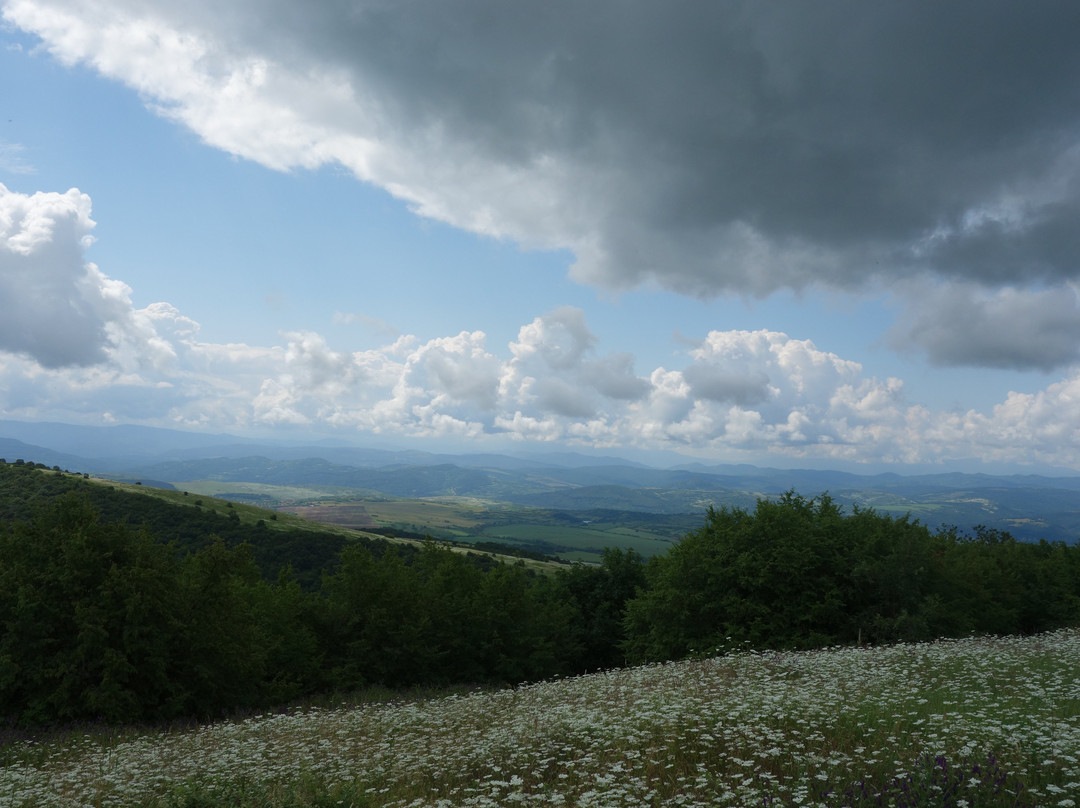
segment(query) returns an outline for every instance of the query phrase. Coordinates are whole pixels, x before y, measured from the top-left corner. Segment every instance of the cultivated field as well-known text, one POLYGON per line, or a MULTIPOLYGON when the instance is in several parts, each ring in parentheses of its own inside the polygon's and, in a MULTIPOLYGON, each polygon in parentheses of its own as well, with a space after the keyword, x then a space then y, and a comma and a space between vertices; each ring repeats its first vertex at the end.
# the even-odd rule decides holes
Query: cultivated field
POLYGON ((556 511, 468 497, 397 498, 374 493, 327 487, 306 488, 250 483, 201 481, 175 482, 176 487, 196 494, 216 496, 277 509, 283 516, 292 515, 333 527, 354 530, 390 529, 409 534, 427 534, 436 539, 461 543, 496 542, 574 561, 599 562, 605 547, 631 549, 647 557, 667 552, 673 541, 701 524, 702 514, 662 516, 631 512, 605 513, 603 518, 591 512, 556 511))
POLYGON ((542 547, 553 544, 559 548, 556 554, 565 559, 576 561, 598 561, 605 547, 631 549, 646 557, 663 553, 670 549, 672 540, 660 538, 646 530, 620 524, 583 520, 577 526, 511 522, 504 525, 486 527, 481 535, 492 540, 509 544, 519 544, 525 547, 542 547))
POLYGON ((391 704, 370 704, 261 716, 184 731, 82 735, 47 743, 15 742, 1 752, 0 805, 9 806, 444 806, 879 806, 1076 806, 1080 798, 1080 631, 1072 630, 1026 638, 977 639, 875 648, 848 648, 799 653, 733 653, 723 657, 621 670, 495 692, 391 704))

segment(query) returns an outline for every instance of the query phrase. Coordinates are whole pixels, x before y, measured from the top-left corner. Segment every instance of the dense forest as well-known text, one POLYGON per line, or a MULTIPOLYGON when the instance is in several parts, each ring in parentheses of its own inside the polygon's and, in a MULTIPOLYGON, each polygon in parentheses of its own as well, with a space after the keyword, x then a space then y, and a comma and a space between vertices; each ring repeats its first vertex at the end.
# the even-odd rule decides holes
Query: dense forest
POLYGON ((827 496, 807 500, 793 492, 750 509, 710 510, 701 527, 649 562, 631 551, 608 550, 601 565, 577 565, 540 574, 521 564, 490 564, 433 542, 417 545, 354 541, 327 533, 268 529, 204 510, 119 491, 29 463, 0 465, 0 720, 24 726, 79 720, 138 721, 217 716, 229 711, 277 706, 316 694, 346 692, 370 685, 507 684, 630 664, 738 650, 922 640, 975 633, 1031 633, 1080 623, 1080 547, 1058 543, 1024 544, 995 529, 930 531, 918 522, 858 509, 846 513, 827 496))

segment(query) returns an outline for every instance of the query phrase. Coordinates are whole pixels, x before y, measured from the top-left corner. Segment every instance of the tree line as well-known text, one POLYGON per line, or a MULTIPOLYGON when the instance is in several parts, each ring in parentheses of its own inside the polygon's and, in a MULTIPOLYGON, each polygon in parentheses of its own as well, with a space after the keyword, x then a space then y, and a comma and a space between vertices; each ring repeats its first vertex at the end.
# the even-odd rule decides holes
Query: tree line
POLYGON ((1028 633, 1080 623, 1080 547, 1058 543, 1024 544, 1001 532, 977 528, 971 535, 948 529, 933 532, 917 522, 859 509, 846 513, 827 496, 807 499, 791 492, 774 501, 760 500, 754 510, 709 510, 703 525, 648 562, 632 551, 607 550, 601 564, 538 574, 521 564, 478 565, 475 558, 431 542, 419 548, 377 542, 340 545, 315 586, 303 586, 287 563, 274 570, 258 562, 257 531, 250 541, 232 543, 212 534, 182 547, 122 518, 106 517, 83 489, 40 500, 32 518, 8 518, 0 527, 0 718, 26 726, 87 719, 119 722, 219 716, 225 712, 283 705, 314 694, 351 691, 370 685, 509 684, 612 667, 748 648, 806 648, 826 645, 923 640, 972 633, 1028 633))

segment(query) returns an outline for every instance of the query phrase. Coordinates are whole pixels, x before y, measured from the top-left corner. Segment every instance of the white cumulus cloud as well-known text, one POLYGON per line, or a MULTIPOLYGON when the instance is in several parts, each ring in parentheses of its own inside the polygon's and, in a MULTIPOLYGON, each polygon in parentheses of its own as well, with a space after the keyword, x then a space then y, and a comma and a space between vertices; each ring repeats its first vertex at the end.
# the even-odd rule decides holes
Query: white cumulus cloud
POLYGON ((109 278, 84 258, 84 251, 92 242, 91 198, 75 189, 62 193, 18 194, 0 184, 0 348, 32 357, 44 366, 87 365, 102 361, 113 342, 108 331, 108 325, 122 326, 130 308, 128 286, 109 278))
MULTIPOLYGON (((94 226, 89 196, 79 192, 19 194, 0 186, 0 410, 5 417, 130 422, 227 430, 279 425, 398 435, 566 442, 570 444, 668 449, 711 457, 839 459, 857 462, 929 462, 970 459, 1080 467, 1080 369, 1036 392, 1012 392, 988 411, 936 412, 909 400, 901 379, 873 377, 857 362, 817 347, 812 341, 765 329, 711 331, 666 367, 636 370, 636 357, 624 352, 604 353, 582 310, 565 306, 535 316, 505 345, 492 344, 484 331, 468 331, 424 341, 407 334, 377 348, 355 352, 313 331, 285 331, 277 345, 216 344, 201 339, 199 324, 165 301, 134 309, 129 288, 85 259, 94 226)), ((991 295, 964 284, 924 302, 927 322, 915 331, 923 351, 983 351, 999 357, 1039 352, 1031 345, 1057 339, 1058 350, 1069 352, 1077 299, 1073 291, 1020 292, 1007 287, 991 295), (931 323, 950 318, 971 333, 961 346, 936 337, 931 323), (1030 321, 1008 328, 1015 312, 1026 313, 1030 321)))

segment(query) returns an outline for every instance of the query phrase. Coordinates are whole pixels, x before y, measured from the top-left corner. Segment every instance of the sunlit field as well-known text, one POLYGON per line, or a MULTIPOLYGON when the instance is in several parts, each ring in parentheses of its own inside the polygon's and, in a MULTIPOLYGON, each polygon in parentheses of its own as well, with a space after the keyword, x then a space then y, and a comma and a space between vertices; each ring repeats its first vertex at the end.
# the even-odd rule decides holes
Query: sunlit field
POLYGON ((500 691, 394 704, 375 704, 260 716, 183 731, 76 738, 60 742, 11 744, 1 752, 0 806, 61 806, 698 806, 1076 806, 1080 798, 1080 630, 1020 638, 977 639, 875 648, 841 648, 810 652, 739 652, 714 658, 627 669, 500 691))

